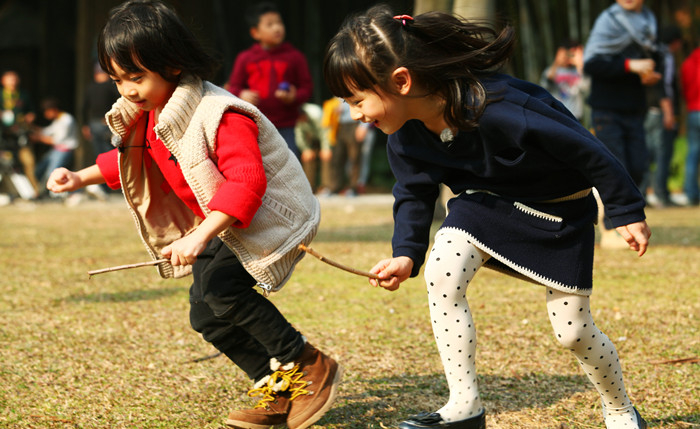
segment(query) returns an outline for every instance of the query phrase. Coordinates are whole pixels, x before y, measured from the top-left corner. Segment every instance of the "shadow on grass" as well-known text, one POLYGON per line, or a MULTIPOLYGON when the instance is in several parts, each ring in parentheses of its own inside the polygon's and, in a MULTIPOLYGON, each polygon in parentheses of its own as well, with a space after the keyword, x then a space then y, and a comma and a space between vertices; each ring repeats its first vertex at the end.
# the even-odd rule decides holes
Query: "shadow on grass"
MULTIPOLYGON (((442 372, 431 375, 379 378, 363 381, 369 386, 363 393, 347 396, 340 396, 336 404, 318 424, 336 424, 344 428, 359 428, 384 427, 388 424, 397 424, 408 416, 426 411, 434 411, 446 401, 449 393, 442 372), (431 409, 429 404, 433 405, 435 409, 431 409)), ((530 373, 514 377, 505 377, 493 375, 479 376, 478 380, 481 395, 488 411, 515 411, 525 408, 546 408, 577 393, 594 389, 585 376, 565 376, 537 373, 530 373)))
POLYGON ((181 293, 188 289, 181 287, 172 287, 168 288, 154 289, 137 290, 121 292, 105 293, 100 292, 88 294, 74 294, 60 300, 66 302, 113 303, 118 302, 129 302, 155 300, 175 295, 181 293))

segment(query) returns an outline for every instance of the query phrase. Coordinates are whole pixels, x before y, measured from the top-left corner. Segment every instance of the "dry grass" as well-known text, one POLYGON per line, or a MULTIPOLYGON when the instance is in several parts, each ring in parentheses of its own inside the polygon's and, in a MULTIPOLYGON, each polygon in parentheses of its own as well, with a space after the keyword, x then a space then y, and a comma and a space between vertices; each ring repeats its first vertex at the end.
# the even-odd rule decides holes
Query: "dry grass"
MULTIPOLYGON (((2 284, 0 304, 0 428, 220 428, 228 410, 252 403, 245 395, 250 381, 223 357, 193 363, 194 359, 216 352, 188 326, 187 280, 160 280, 151 267, 87 277, 88 270, 141 261, 146 257, 122 203, 118 201, 67 207, 56 204, 18 204, 0 208, 0 249, 2 284)), ((409 413, 439 408, 446 399, 446 386, 429 325, 422 279, 411 279, 395 294, 371 288, 364 279, 340 271, 309 257, 302 262, 290 284, 272 299, 309 340, 338 359, 347 369, 337 404, 315 427, 331 428, 393 428, 409 413)), ((617 343, 630 395, 653 428, 685 429, 700 426, 700 370, 697 363, 658 363, 700 356, 700 209, 671 209, 648 212, 655 246, 641 259, 626 251, 598 251, 592 307, 597 324, 617 343)), ((478 350, 479 379, 490 428, 604 428, 598 398, 569 353, 557 345, 545 314, 543 288, 482 270, 468 292, 481 344, 478 350)), ((322 228, 312 247, 329 257, 364 270, 390 253, 391 213, 387 204, 365 205, 324 204, 322 228)))

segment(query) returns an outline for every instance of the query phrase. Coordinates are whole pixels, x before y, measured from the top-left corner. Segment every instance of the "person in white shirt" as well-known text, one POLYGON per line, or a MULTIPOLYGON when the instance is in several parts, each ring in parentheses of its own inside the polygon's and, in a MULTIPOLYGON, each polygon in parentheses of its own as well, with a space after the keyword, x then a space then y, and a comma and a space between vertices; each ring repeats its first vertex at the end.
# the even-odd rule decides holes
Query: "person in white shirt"
POLYGON ((79 146, 79 130, 77 122, 73 116, 60 108, 58 100, 53 98, 49 98, 42 101, 41 108, 45 119, 49 120, 50 124, 39 131, 32 133, 31 137, 32 141, 52 146, 50 150, 45 153, 37 164, 35 171, 35 175, 41 183, 46 183, 52 171, 57 168, 62 167, 70 167, 73 160, 74 152, 79 146))

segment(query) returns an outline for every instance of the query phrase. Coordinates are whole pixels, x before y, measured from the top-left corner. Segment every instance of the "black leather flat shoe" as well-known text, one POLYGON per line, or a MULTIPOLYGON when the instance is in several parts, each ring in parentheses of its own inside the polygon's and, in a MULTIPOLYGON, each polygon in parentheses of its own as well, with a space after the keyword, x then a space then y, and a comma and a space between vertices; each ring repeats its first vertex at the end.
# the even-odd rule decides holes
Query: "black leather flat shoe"
POLYGON ((636 406, 634 409, 638 426, 641 429, 647 429, 647 423, 641 416, 636 408, 636 406))
POLYGON ((442 418, 439 413, 421 413, 410 417, 399 424, 399 429, 423 429, 427 428, 444 429, 485 429, 485 412, 483 411, 478 415, 469 419, 453 422, 445 422, 442 418))

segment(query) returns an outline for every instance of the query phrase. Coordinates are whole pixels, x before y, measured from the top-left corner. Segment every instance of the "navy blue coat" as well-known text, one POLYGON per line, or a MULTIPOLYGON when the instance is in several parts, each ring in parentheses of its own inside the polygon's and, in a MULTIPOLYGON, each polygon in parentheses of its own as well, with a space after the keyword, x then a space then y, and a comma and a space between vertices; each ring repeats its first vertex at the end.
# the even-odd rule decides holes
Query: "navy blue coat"
POLYGON ((466 238, 491 255, 491 263, 540 283, 572 293, 590 294, 594 239, 594 223, 597 217, 597 207, 592 196, 559 203, 545 203, 595 186, 599 192, 613 226, 625 225, 645 219, 643 197, 623 166, 605 146, 581 125, 561 103, 539 86, 504 75, 495 75, 483 81, 490 99, 476 129, 466 132, 460 131, 453 142, 444 143, 418 120, 408 121, 401 129, 389 137, 387 150, 391 167, 397 181, 393 191, 395 227, 392 243, 394 256, 409 256, 414 262, 413 276, 417 275, 427 251, 431 223, 440 184, 445 184, 458 196, 450 202, 448 216, 443 225, 464 232, 466 238), (486 191, 472 194, 468 190, 486 191))

